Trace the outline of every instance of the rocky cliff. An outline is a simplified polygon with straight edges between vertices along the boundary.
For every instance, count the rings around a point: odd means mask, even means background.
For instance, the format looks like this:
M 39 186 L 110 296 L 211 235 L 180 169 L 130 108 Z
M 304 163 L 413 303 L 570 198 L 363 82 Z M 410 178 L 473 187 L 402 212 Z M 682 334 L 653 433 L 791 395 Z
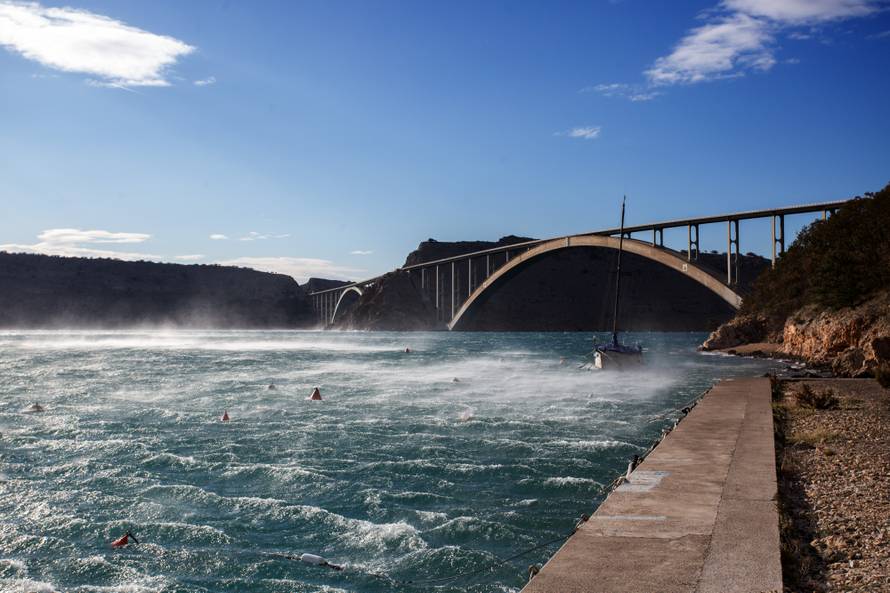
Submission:
M 187 265 L 6 253 L 0 251 L 0 328 L 100 327 L 107 328 L 148 325 L 165 325 L 182 327 L 259 328 L 309 327 L 315 320 L 305 293 L 291 276 L 261 272 L 252 269 L 207 265 Z
M 803 360 L 815 366 L 829 368 L 837 375 L 852 377 L 873 376 L 877 368 L 890 363 L 890 292 L 880 294 L 857 306 L 831 310 L 810 306 L 800 310 L 786 320 L 780 332 L 772 331 L 773 322 L 766 317 L 754 315 L 741 315 L 720 326 L 701 347 L 706 350 L 724 350 L 752 344 L 775 344 L 774 354 Z

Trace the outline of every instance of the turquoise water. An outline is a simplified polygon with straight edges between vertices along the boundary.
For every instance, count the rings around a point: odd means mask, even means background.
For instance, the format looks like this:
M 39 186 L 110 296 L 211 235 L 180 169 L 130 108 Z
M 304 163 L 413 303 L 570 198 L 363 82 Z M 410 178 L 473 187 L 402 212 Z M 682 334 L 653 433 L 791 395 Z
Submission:
M 554 544 L 493 569 L 442 583 L 397 584 L 379 575 L 400 581 L 436 579 L 485 567 L 569 530 L 581 513 L 594 511 L 611 479 L 678 415 L 669 413 L 705 391 L 717 378 L 764 373 L 771 363 L 695 353 L 702 334 L 631 334 L 648 348 L 645 372 L 617 375 L 577 369 L 591 341 L 586 334 L 529 334 L 132 331 L 128 332 L 1 332 L 0 346 L 0 591 L 215 591 L 248 592 L 518 591 L 523 585 L 528 564 L 544 562 L 560 545 Z M 318 553 L 347 567 L 339 573 L 270 554 Z M 130 528 L 142 544 L 115 551 L 108 544 Z M 43 414 L 21 413 L 35 399 L 47 408 Z M 322 402 L 306 400 L 313 386 L 321 387 Z M 227 408 L 231 422 L 218 421 Z

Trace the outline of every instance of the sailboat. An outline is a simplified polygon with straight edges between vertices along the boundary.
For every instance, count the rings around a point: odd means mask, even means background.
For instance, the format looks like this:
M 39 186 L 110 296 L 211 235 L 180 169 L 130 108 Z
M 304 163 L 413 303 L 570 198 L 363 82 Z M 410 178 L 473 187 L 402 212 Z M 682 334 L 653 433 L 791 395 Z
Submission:
M 594 367 L 600 369 L 619 370 L 643 365 L 642 348 L 639 344 L 633 346 L 621 344 L 618 338 L 618 328 L 621 273 L 621 262 L 623 249 L 625 209 L 626 196 L 622 202 L 620 230 L 616 274 L 616 287 L 614 301 L 613 316 L 612 339 L 610 343 L 596 344 L 594 348 Z

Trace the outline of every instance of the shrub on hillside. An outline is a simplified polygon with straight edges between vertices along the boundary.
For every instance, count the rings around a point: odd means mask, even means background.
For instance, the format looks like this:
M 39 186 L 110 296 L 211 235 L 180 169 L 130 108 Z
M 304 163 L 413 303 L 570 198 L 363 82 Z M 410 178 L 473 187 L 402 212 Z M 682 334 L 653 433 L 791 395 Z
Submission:
M 880 290 L 890 288 L 890 242 L 886 239 L 890 224 L 890 185 L 875 194 L 867 194 L 867 199 L 857 199 L 845 205 L 826 220 L 819 220 L 804 228 L 794 242 L 778 260 L 776 267 L 763 273 L 755 282 L 751 293 L 743 302 L 742 313 L 760 315 L 773 320 L 779 326 L 769 328 L 776 331 L 789 315 L 803 306 L 812 305 L 834 309 L 856 305 Z

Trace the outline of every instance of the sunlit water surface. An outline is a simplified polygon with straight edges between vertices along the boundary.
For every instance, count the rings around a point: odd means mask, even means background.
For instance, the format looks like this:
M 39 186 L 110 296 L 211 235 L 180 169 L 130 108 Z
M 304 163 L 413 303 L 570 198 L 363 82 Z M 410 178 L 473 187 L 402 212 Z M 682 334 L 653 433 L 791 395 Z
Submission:
M 577 369 L 591 343 L 589 334 L 525 334 L 141 331 L 137 332 L 0 332 L 0 591 L 215 591 L 248 592 L 518 591 L 523 585 L 528 564 L 544 562 L 559 546 L 554 544 L 490 570 L 449 581 L 408 585 L 391 581 L 439 579 L 485 567 L 569 530 L 580 513 L 593 511 L 604 496 L 604 487 L 678 415 L 673 412 L 722 378 L 763 373 L 771 363 L 696 353 L 702 334 L 631 334 L 648 348 L 646 371 L 617 375 Z M 347 566 L 343 572 L 320 569 L 270 554 L 318 553 Z M 114 551 L 108 543 L 130 528 L 142 544 Z M 43 414 L 21 413 L 35 399 L 47 408 Z M 313 386 L 320 386 L 324 401 L 306 400 Z M 218 421 L 227 408 L 231 422 Z

